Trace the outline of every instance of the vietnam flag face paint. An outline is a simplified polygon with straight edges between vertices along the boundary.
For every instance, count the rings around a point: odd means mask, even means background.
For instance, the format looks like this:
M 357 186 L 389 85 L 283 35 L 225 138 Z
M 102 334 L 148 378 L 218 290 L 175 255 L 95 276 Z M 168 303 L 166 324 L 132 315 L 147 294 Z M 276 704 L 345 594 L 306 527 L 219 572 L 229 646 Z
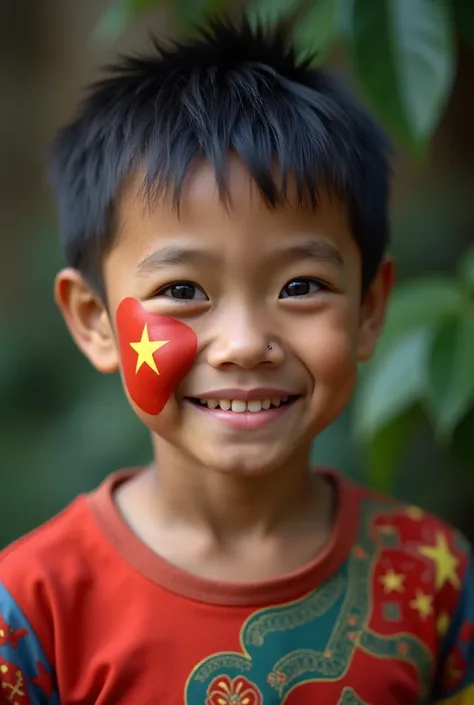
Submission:
M 176 387 L 192 367 L 197 351 L 197 338 L 193 330 L 184 323 L 169 317 L 149 313 L 135 298 L 125 298 L 120 304 L 117 310 L 117 326 L 122 362 L 124 380 L 131 398 L 136 405 L 147 414 L 156 415 L 161 412 Z

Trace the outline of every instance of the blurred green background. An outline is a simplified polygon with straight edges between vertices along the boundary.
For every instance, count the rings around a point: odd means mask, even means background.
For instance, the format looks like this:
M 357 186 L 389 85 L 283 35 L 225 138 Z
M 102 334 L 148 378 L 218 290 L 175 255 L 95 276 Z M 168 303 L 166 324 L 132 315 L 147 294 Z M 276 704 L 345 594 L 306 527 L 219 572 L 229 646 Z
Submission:
M 392 204 L 393 252 L 398 262 L 399 283 L 377 358 L 361 372 L 361 382 L 352 406 L 314 445 L 315 461 L 336 465 L 356 479 L 419 504 L 453 522 L 474 541 L 474 155 L 474 4 L 469 0 L 388 0 L 380 4 L 367 0 L 326 0 L 296 4 L 287 0 L 259 0 L 251 3 L 231 2 L 233 12 L 250 3 L 250 11 L 273 21 L 280 11 L 295 11 L 305 17 L 297 33 L 302 49 L 319 50 L 319 59 L 343 76 L 386 125 L 397 144 Z M 84 0 L 80 2 L 0 0 L 0 255 L 1 259 L 0 418 L 1 479 L 0 547 L 39 524 L 66 505 L 77 494 L 94 488 L 110 471 L 150 460 L 150 444 L 146 433 L 127 406 L 118 377 L 100 377 L 74 347 L 52 300 L 52 280 L 62 262 L 58 251 L 54 209 L 45 176 L 45 150 L 57 127 L 70 117 L 84 85 L 98 76 L 98 68 L 118 51 L 138 50 L 149 44 L 148 32 L 174 37 L 189 33 L 192 21 L 226 8 L 223 0 L 117 0 Z

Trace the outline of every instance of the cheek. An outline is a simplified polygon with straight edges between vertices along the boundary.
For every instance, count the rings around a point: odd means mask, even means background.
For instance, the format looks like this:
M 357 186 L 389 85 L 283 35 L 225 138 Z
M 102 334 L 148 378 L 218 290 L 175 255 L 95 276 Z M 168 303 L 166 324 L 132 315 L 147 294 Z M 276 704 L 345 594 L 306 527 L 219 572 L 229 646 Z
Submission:
M 301 342 L 299 347 L 300 359 L 305 363 L 313 378 L 315 385 L 327 385 L 333 388 L 344 387 L 349 384 L 353 387 L 357 366 L 357 325 L 347 311 L 339 311 L 327 315 L 308 328 L 308 333 L 304 336 L 300 336 Z
M 197 352 L 197 339 L 193 330 L 185 324 L 172 318 L 151 314 L 134 298 L 126 298 L 119 305 L 116 316 L 121 358 L 121 368 L 123 383 L 133 407 L 148 415 L 156 415 L 162 412 L 176 387 L 192 367 Z
M 178 421 L 175 401 L 171 397 L 162 407 L 160 413 L 152 415 L 145 412 L 136 405 L 126 388 L 126 392 L 130 405 L 141 423 L 152 433 L 157 435 L 171 442 L 174 440 L 170 435 L 176 427 Z
M 178 447 L 182 445 L 183 441 L 183 427 L 185 430 L 188 426 L 187 410 L 183 408 L 184 404 L 179 402 L 173 397 L 168 400 L 160 413 L 156 415 L 152 415 L 145 413 L 133 403 L 128 394 L 129 401 L 132 408 L 140 422 L 155 436 L 169 445 Z M 191 431 L 193 434 L 189 441 L 193 448 L 197 448 L 199 444 L 199 440 L 193 432 L 194 425 L 191 425 Z

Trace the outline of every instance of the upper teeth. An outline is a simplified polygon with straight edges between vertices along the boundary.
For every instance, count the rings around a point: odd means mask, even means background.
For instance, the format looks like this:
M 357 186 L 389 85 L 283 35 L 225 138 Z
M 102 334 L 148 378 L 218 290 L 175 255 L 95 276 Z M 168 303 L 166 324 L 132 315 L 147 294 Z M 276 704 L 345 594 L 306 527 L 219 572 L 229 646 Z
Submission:
M 231 410 L 238 413 L 249 411 L 250 412 L 258 412 L 263 409 L 266 410 L 270 408 L 270 406 L 279 407 L 281 403 L 287 401 L 288 397 L 281 399 L 273 399 L 251 400 L 247 401 L 243 400 L 236 400 L 224 399 L 220 400 L 214 399 L 200 399 L 200 403 L 207 406 L 211 409 L 219 408 L 226 411 Z

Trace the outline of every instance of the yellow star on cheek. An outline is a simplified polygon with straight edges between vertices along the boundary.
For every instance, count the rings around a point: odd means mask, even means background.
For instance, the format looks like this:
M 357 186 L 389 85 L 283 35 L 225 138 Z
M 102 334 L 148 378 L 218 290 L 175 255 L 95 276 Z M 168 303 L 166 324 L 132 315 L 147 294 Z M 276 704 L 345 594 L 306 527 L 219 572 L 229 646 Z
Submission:
M 419 613 L 420 618 L 423 620 L 432 614 L 433 610 L 432 603 L 432 596 L 423 594 L 423 592 L 418 590 L 417 593 L 416 598 L 410 602 L 410 606 Z
M 436 538 L 436 545 L 432 546 L 423 546 L 418 549 L 420 554 L 432 560 L 435 566 L 436 574 L 435 586 L 437 590 L 441 589 L 446 582 L 450 583 L 456 588 L 460 588 L 460 581 L 457 572 L 459 561 L 451 551 L 447 542 L 446 537 L 443 533 L 437 533 Z
M 170 341 L 150 341 L 149 337 L 147 324 L 145 324 L 140 341 L 138 342 L 131 342 L 130 345 L 134 351 L 138 353 L 136 368 L 136 374 L 144 364 L 148 365 L 156 374 L 160 375 L 153 356 L 154 352 L 168 343 Z

